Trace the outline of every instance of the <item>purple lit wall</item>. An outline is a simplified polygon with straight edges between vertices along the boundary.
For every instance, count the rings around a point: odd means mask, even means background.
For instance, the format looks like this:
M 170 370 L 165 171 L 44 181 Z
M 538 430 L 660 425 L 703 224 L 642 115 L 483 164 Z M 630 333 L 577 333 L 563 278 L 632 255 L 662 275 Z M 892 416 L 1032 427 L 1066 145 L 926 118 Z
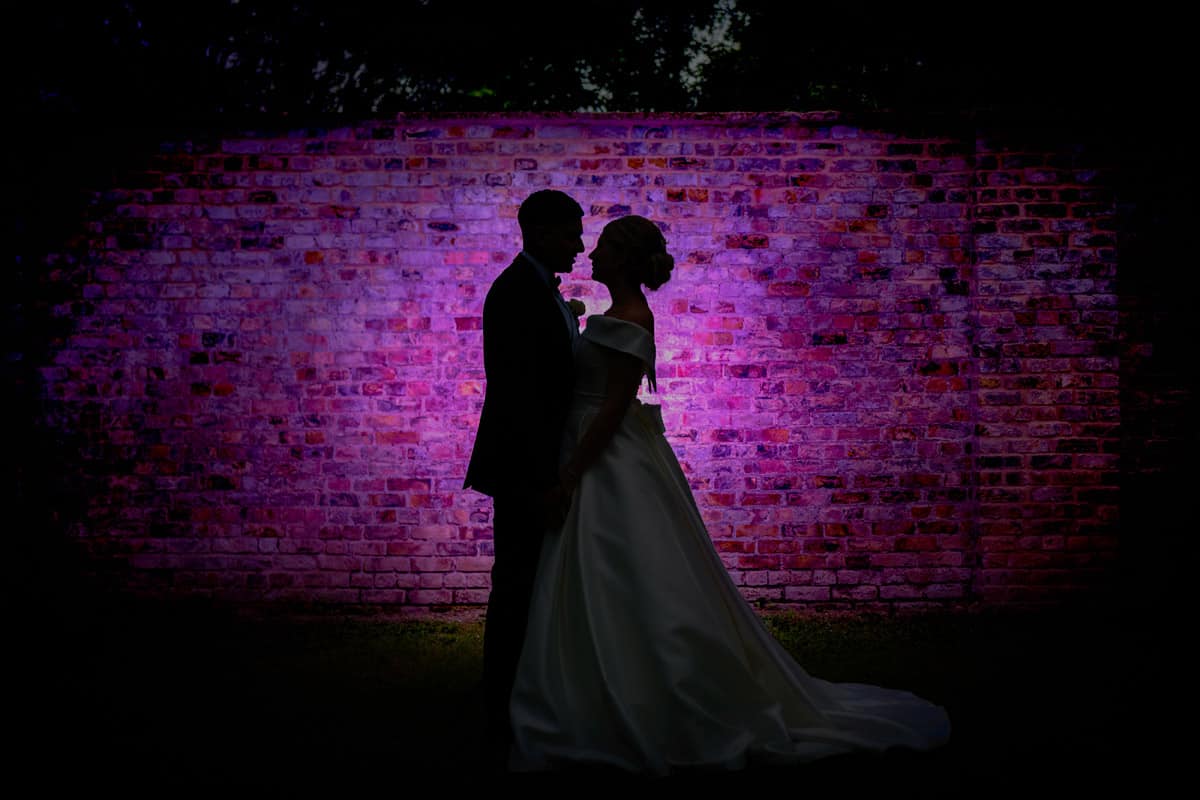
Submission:
M 989 606 L 1059 601 L 1094 591 L 1111 579 L 1116 554 L 1119 419 L 1116 203 L 1106 163 L 1084 146 L 1042 144 L 960 124 L 913 128 L 885 117 L 867 122 L 823 114 L 413 116 L 340 128 L 163 140 L 115 185 L 94 185 L 79 258 L 51 258 L 50 278 L 71 291 L 52 313 L 68 326 L 40 368 L 42 413 L 37 422 L 69 447 L 61 468 L 86 497 L 62 522 L 86 569 L 146 596 L 200 594 L 240 603 L 290 601 L 391 607 L 417 612 L 445 607 L 482 609 L 491 569 L 490 500 L 460 488 L 484 392 L 479 315 L 489 283 L 520 249 L 515 210 L 528 193 L 546 186 L 567 190 L 584 206 L 588 250 L 607 219 L 633 212 L 661 221 L 678 265 L 671 282 L 649 297 L 658 321 L 659 395 L 668 431 L 720 553 L 746 597 L 767 607 L 866 609 Z M 607 297 L 580 275 L 563 287 L 598 313 Z

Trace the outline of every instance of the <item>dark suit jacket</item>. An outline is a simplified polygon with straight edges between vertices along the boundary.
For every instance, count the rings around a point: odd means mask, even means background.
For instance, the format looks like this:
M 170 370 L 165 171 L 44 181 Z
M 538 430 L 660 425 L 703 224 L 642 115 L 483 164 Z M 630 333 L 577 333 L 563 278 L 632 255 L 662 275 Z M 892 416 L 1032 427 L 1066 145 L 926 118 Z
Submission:
M 551 288 L 544 283 L 533 264 L 520 256 L 496 278 L 486 297 L 483 312 L 483 344 L 486 379 L 486 393 L 464 486 L 488 495 L 538 493 L 557 483 L 559 450 L 573 383 L 573 357 L 571 337 Z

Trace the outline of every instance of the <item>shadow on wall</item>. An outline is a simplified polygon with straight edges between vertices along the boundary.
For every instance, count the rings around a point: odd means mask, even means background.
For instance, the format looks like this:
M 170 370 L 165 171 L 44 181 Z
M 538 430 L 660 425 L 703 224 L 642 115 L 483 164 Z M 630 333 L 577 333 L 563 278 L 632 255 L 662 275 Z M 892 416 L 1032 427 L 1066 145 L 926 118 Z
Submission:
M 1186 232 L 1193 226 L 1194 204 L 1189 185 L 1177 177 L 1178 166 L 1190 157 L 1178 141 L 1159 141 L 1152 147 L 1129 148 L 1119 190 L 1121 268 L 1118 275 L 1121 322 L 1121 543 L 1124 599 L 1129 605 L 1172 616 L 1183 612 L 1191 565 L 1182 557 L 1193 528 L 1191 500 L 1200 481 L 1200 428 L 1196 410 L 1197 363 L 1194 344 L 1200 340 L 1200 317 L 1193 308 L 1200 293 L 1200 271 L 1189 265 L 1195 259 Z
M 16 571 L 17 593 L 34 613 L 45 607 L 70 604 L 68 597 L 89 598 L 103 586 L 119 586 L 119 580 L 102 576 L 105 566 L 90 559 L 71 532 L 84 520 L 90 495 L 103 485 L 96 478 L 71 468 L 90 445 L 86 421 L 97 422 L 102 405 L 85 396 L 72 398 L 78 429 L 59 420 L 51 406 L 63 399 L 56 392 L 53 373 L 47 370 L 57 349 L 78 331 L 78 320 L 89 316 L 91 304 L 82 287 L 89 281 L 91 242 L 85 216 L 95 204 L 94 193 L 110 185 L 120 172 L 134 168 L 151 150 L 148 131 L 141 134 L 68 124 L 75 121 L 48 119 L 31 121 L 10 133 L 22 138 L 12 143 L 7 168 L 15 188 L 5 195 L 12 233 L 6 240 L 14 268 L 6 273 L 5 322 L 8 341 L 3 365 L 14 443 L 4 467 L 4 487 L 12 502 L 4 504 L 22 521 L 11 545 L 25 567 Z

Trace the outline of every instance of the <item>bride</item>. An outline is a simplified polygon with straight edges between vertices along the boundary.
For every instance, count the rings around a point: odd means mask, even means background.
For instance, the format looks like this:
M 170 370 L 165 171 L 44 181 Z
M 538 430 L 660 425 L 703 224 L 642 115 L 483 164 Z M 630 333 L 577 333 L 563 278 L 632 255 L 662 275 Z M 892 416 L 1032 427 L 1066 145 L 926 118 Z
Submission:
M 571 500 L 561 531 L 548 535 L 541 551 L 536 587 L 510 707 L 514 738 L 509 767 L 522 772 L 593 766 L 658 777 L 690 769 L 739 769 L 751 765 L 800 763 L 832 755 L 897 748 L 932 749 L 948 741 L 950 724 L 944 709 L 908 692 L 861 684 L 833 683 L 809 675 L 771 635 L 728 575 L 715 550 L 674 452 L 665 438 L 658 406 L 645 405 L 635 398 L 643 377 L 655 391 L 654 319 L 641 288 L 657 289 L 669 279 L 674 264 L 658 226 L 635 214 L 608 223 L 590 256 L 594 279 L 608 287 L 613 305 L 602 315 L 590 316 L 576 351 L 576 385 L 565 434 L 560 489 Z

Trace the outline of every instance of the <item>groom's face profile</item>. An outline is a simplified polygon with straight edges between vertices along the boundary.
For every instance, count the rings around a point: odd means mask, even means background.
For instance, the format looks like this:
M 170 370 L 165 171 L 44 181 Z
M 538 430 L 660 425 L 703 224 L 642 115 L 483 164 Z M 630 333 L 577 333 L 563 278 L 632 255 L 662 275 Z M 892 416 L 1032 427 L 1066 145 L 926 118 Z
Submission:
M 572 271 L 576 256 L 585 250 L 582 238 L 583 227 L 581 218 L 571 221 L 539 226 L 534 231 L 534 240 L 526 245 L 531 253 L 549 269 L 556 273 L 567 273 Z

